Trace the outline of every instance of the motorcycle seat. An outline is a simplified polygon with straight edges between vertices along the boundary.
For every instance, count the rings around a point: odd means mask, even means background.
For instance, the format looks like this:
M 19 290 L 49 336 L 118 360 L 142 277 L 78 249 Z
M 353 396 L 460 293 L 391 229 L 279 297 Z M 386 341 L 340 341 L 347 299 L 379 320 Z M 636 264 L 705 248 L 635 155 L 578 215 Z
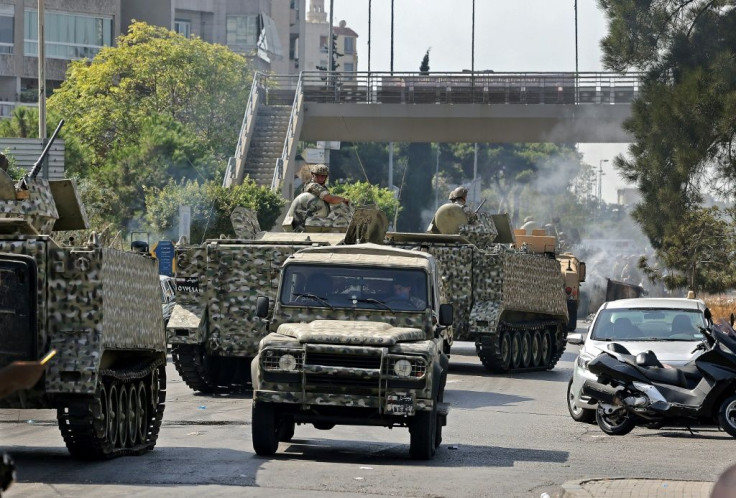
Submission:
M 702 377 L 699 371 L 695 365 L 685 365 L 687 366 L 676 368 L 670 368 L 653 366 L 645 367 L 640 367 L 640 369 L 645 375 L 651 381 L 679 387 L 687 389 L 692 389 Z
M 642 352 L 636 355 L 636 365 L 644 367 L 658 367 L 662 368 L 664 367 L 659 361 L 653 351 L 649 350 L 648 351 Z

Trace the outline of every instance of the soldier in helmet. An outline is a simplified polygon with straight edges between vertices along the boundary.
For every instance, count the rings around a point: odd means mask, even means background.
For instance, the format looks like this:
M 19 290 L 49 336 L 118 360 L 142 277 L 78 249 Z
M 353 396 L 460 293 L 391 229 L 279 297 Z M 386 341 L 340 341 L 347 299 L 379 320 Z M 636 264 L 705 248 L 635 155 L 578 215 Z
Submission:
M 448 197 L 450 202 L 440 207 L 437 211 L 427 231 L 431 233 L 457 233 L 457 228 L 462 224 L 474 224 L 478 218 L 477 214 L 470 209 L 466 204 L 468 189 L 461 186 L 453 190 Z
M 311 180 L 303 187 L 303 193 L 295 197 L 285 218 L 283 225 L 287 230 L 289 229 L 299 232 L 304 231 L 307 219 L 314 218 L 322 218 L 328 216 L 330 212 L 329 204 L 337 204 L 344 203 L 349 206 L 349 200 L 343 197 L 330 194 L 324 184 L 329 173 L 328 167 L 323 164 L 310 164 Z
M 329 204 L 337 204 L 342 203 L 349 204 L 349 199 L 339 196 L 330 194 L 328 189 L 324 185 L 329 174 L 328 166 L 324 164 L 315 164 L 310 166 L 311 180 L 304 188 L 304 192 L 308 192 L 318 197 Z

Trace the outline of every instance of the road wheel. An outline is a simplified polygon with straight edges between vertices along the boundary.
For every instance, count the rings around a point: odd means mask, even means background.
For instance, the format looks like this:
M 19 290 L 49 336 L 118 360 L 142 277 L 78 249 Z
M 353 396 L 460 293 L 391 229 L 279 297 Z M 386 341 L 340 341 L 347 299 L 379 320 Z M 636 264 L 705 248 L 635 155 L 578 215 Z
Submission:
M 596 417 L 596 411 L 591 409 L 582 408 L 577 406 L 574 401 L 574 396 L 571 390 L 573 379 L 571 378 L 568 383 L 567 390 L 567 403 L 569 412 L 573 420 L 584 423 L 591 423 L 595 421 Z
M 527 369 L 531 364 L 531 360 L 532 356 L 531 351 L 531 335 L 528 331 L 520 332 L 520 366 Z
M 138 432 L 140 412 L 138 405 L 139 400 L 136 383 L 131 383 L 128 387 L 127 410 L 127 423 L 128 425 L 127 430 L 129 446 L 134 447 L 139 441 L 138 436 Z
M 435 404 L 431 411 L 420 411 L 415 414 L 409 428 L 410 432 L 410 454 L 411 458 L 421 460 L 428 460 L 435 456 L 436 448 L 435 444 L 437 431 L 436 427 L 437 421 L 437 408 Z
M 112 448 L 118 446 L 119 424 L 118 422 L 119 418 L 119 395 L 117 387 L 115 384 L 111 384 L 107 392 L 107 398 L 108 396 L 107 404 L 108 408 L 107 429 L 106 429 L 108 441 Z
M 549 367 L 552 359 L 553 352 L 553 333 L 549 330 L 544 330 L 541 334 L 541 366 L 545 367 Z
M 137 435 L 138 441 L 142 444 L 146 442 L 148 436 L 149 416 L 149 410 L 150 410 L 148 402 L 146 385 L 143 381 L 139 381 L 136 391 L 138 402 L 137 400 L 138 412 L 136 418 L 138 422 L 137 429 Z
M 723 402 L 720 407 L 718 413 L 718 417 L 719 423 L 722 429 L 732 436 L 736 438 L 736 395 L 732 395 Z
M 618 408 L 613 414 L 606 414 L 600 403 L 596 411 L 596 421 L 603 432 L 610 435 L 625 435 L 632 431 L 636 424 L 635 423 L 631 415 L 628 414 L 624 408 Z
M 128 440 L 128 424 L 127 420 L 129 415 L 128 410 L 128 390 L 126 384 L 121 384 L 119 388 L 118 413 L 118 447 L 126 447 Z
M 510 336 L 511 367 L 515 369 L 520 367 L 521 362 L 521 342 L 519 333 L 515 331 L 509 332 Z
M 511 364 L 511 347 L 509 333 L 507 332 L 502 332 L 499 339 L 499 347 L 500 359 L 499 366 L 502 371 L 507 371 Z
M 541 366 L 542 353 L 541 344 L 542 340 L 540 331 L 536 330 L 532 333 L 531 340 L 531 351 L 532 365 L 536 367 Z
M 293 438 L 295 431 L 295 427 L 296 425 L 294 419 L 290 417 L 285 417 L 287 418 L 282 419 L 279 427 L 278 440 L 282 442 L 289 442 Z
M 254 450 L 258 456 L 273 456 L 278 448 L 279 436 L 279 429 L 276 422 L 276 416 L 275 409 L 272 403 L 266 403 L 254 401 L 252 405 L 252 441 Z

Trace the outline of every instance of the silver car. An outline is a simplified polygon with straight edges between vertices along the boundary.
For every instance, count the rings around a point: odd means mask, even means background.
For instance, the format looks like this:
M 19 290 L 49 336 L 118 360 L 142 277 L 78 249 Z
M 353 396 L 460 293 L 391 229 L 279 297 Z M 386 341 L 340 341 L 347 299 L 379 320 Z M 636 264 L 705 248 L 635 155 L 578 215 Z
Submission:
M 583 344 L 573 367 L 573 375 L 568 384 L 567 395 L 568 408 L 572 418 L 579 422 L 594 422 L 596 403 L 586 396 L 581 395 L 581 389 L 586 379 L 596 380 L 596 376 L 589 372 L 587 364 L 612 342 L 619 343 L 635 355 L 641 352 L 650 350 L 654 352 L 661 363 L 672 366 L 682 366 L 703 352 L 694 348 L 705 338 L 699 330 L 706 325 L 704 314 L 705 303 L 697 299 L 673 298 L 636 298 L 606 302 L 599 308 L 586 334 L 568 334 L 568 342 L 572 344 Z

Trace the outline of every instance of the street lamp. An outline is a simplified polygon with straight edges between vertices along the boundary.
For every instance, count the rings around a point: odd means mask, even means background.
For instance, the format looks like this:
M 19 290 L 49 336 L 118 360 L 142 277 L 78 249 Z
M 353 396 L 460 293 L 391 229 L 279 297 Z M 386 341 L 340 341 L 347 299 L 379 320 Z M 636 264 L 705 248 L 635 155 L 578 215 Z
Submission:
M 602 202 L 602 177 L 604 174 L 602 168 L 602 164 L 610 161 L 606 159 L 602 159 L 599 163 L 598 178 L 598 186 L 597 193 L 599 208 Z

